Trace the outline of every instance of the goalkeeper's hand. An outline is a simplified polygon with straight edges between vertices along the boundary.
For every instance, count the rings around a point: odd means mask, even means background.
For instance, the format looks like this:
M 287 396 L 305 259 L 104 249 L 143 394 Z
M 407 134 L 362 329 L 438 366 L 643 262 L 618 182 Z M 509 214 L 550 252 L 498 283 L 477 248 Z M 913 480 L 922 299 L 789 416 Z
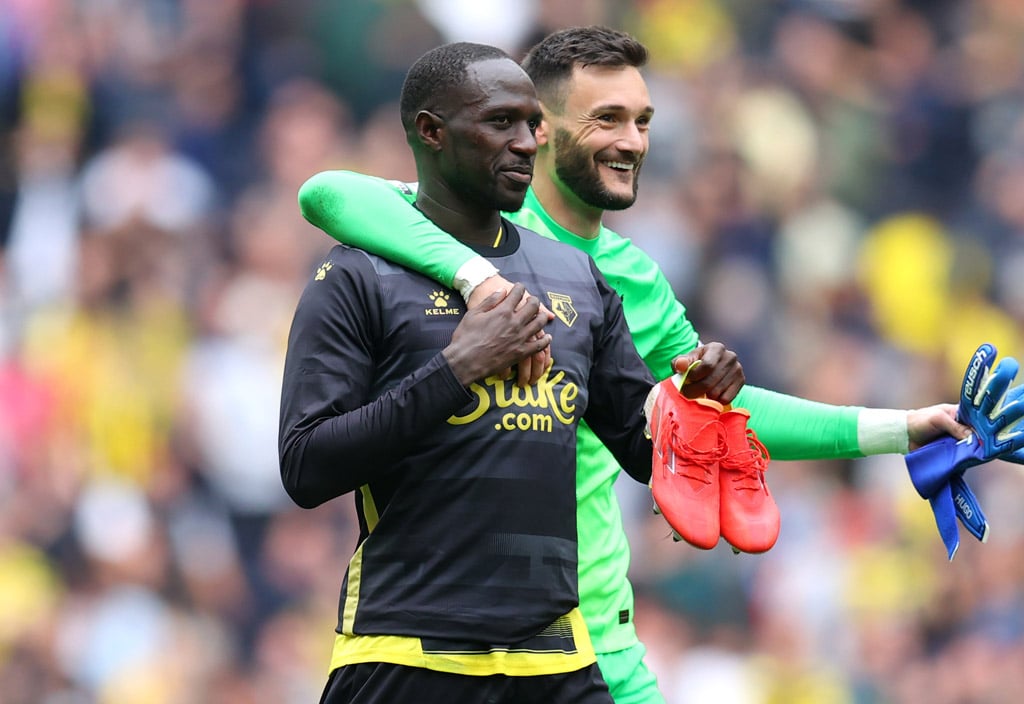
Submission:
M 942 438 L 908 454 L 906 460 L 912 483 L 921 496 L 929 500 L 942 538 L 951 560 L 959 544 L 956 518 L 979 540 L 986 541 L 988 533 L 988 524 L 974 495 L 963 476 L 967 469 L 997 458 L 1024 463 L 1024 387 L 1010 387 L 1020 367 L 1014 358 L 1005 358 L 992 370 L 996 348 L 987 343 L 980 346 L 973 356 L 965 372 L 962 384 L 957 419 L 973 428 L 971 435 L 959 441 L 951 437 Z

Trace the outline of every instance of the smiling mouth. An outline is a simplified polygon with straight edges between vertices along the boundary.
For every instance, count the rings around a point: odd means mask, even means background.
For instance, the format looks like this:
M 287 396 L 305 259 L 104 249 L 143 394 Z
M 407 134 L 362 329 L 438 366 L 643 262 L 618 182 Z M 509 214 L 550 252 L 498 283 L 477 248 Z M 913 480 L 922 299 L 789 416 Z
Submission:
M 635 163 L 616 161 L 600 161 L 598 163 L 620 173 L 631 173 L 635 171 L 636 167 Z

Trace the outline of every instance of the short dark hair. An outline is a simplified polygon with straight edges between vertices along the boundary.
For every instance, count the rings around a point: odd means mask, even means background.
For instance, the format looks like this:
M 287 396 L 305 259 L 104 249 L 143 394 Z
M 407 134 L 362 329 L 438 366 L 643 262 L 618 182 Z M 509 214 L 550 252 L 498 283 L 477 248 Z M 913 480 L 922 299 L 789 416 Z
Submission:
M 642 43 L 627 33 L 600 25 L 573 27 L 551 33 L 530 49 L 521 65 L 534 83 L 539 97 L 546 107 L 557 112 L 562 110 L 566 96 L 565 85 L 576 67 L 598 66 L 613 67 L 642 67 L 648 62 L 648 51 Z
M 407 73 L 401 90 L 399 107 L 402 123 L 407 132 L 412 131 L 416 116 L 422 110 L 439 112 L 438 106 L 443 105 L 450 95 L 464 84 L 467 76 L 467 68 L 471 65 L 484 60 L 504 58 L 514 61 L 508 53 L 496 47 L 468 42 L 457 42 L 440 46 L 427 52 L 414 63 Z

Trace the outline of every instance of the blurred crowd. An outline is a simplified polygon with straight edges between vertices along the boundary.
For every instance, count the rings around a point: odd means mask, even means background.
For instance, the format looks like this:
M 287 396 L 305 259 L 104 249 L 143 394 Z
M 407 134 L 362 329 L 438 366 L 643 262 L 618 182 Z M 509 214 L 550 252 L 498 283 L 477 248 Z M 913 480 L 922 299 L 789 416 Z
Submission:
M 404 72 L 421 53 L 447 40 L 495 43 L 517 56 L 551 29 L 598 22 L 634 32 L 653 52 L 647 75 L 657 111 L 638 203 L 606 221 L 661 262 L 704 340 L 721 340 L 740 353 L 750 383 L 832 403 L 910 408 L 956 399 L 963 368 L 977 343 L 992 341 L 1004 355 L 1024 355 L 1024 8 L 1019 0 L 74 0 L 4 0 L 0 5 L 0 699 L 7 704 L 295 704 L 316 701 L 325 681 L 340 582 L 355 541 L 354 511 L 346 498 L 307 512 L 293 506 L 282 491 L 277 464 L 277 418 L 285 340 L 297 297 L 331 241 L 302 220 L 295 200 L 298 186 L 317 170 L 345 168 L 406 180 L 416 179 L 395 106 Z M 734 555 L 724 545 L 706 553 L 672 541 L 643 488 L 624 480 L 620 489 L 632 543 L 637 625 L 669 704 L 996 704 L 1024 697 L 1024 481 L 1017 466 L 995 462 L 969 475 L 993 528 L 985 545 L 968 538 L 949 563 L 927 506 L 910 488 L 900 456 L 833 462 L 772 462 L 767 479 L 784 515 L 779 544 L 765 556 Z

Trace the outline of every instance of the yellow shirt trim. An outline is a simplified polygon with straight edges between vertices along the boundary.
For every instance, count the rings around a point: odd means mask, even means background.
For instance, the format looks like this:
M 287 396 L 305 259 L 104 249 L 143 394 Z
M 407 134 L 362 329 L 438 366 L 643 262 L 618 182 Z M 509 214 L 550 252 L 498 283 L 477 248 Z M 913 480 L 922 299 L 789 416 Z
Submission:
M 463 675 L 484 676 L 499 674 L 511 676 L 534 676 L 573 672 L 588 666 L 597 660 L 581 612 L 576 608 L 563 617 L 570 624 L 576 648 L 575 652 L 521 649 L 514 645 L 496 646 L 485 652 L 466 653 L 454 651 L 436 652 L 424 652 L 420 638 L 415 637 L 384 635 L 355 635 L 344 633 L 336 635 L 330 666 L 331 671 L 345 665 L 370 662 L 383 662 Z
M 358 546 L 349 564 L 347 584 L 341 625 L 343 633 L 353 634 L 354 623 L 360 595 L 361 575 L 361 564 L 365 542 Z
M 372 533 L 379 521 L 379 517 L 377 509 L 368 485 L 364 485 L 359 488 L 362 496 L 362 504 L 364 517 L 366 521 L 368 530 Z

